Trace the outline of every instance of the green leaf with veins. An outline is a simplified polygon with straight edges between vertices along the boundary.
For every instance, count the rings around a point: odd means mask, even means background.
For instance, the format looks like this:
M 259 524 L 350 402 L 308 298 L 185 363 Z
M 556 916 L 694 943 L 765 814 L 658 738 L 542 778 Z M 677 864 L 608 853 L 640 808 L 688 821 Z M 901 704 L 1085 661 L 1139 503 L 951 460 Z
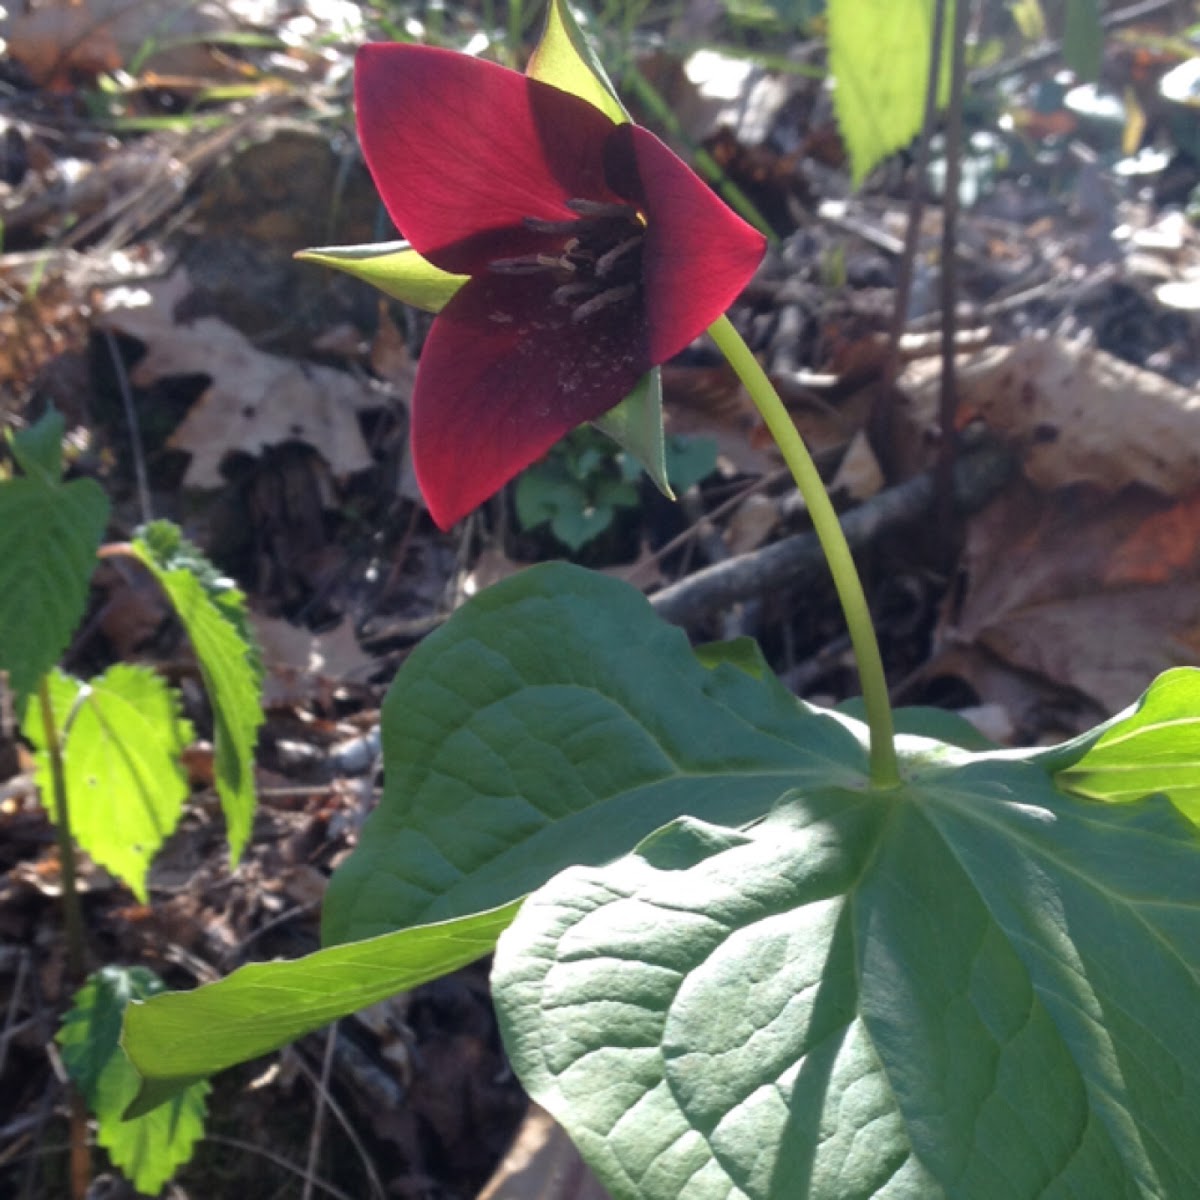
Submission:
M 119 1045 L 122 1019 L 131 1001 L 144 1000 L 165 990 L 161 980 L 146 968 L 109 966 L 92 975 L 78 993 L 58 1035 L 64 1063 L 98 1122 L 97 1142 L 106 1149 L 112 1161 L 143 1195 L 156 1195 L 178 1167 L 190 1159 L 196 1142 L 203 1136 L 208 1083 L 193 1083 L 160 1108 L 129 1122 L 122 1115 L 137 1092 L 140 1078 Z
M 853 181 L 857 186 L 881 159 L 907 145 L 921 129 L 930 63 L 934 0 L 828 0 L 829 65 L 834 84 L 833 100 L 840 130 L 849 155 Z M 949 93 L 950 67 L 949 60 L 950 36 L 943 37 L 943 55 L 939 81 L 939 105 L 946 103 Z M 953 30 L 955 0 L 947 0 L 944 29 Z
M 120 663 L 87 684 L 57 671 L 49 677 L 51 706 L 61 740 L 72 836 L 91 857 L 125 882 L 143 903 L 147 900 L 145 878 L 154 855 L 178 823 L 189 788 L 179 755 L 194 735 L 190 723 L 180 716 L 178 694 L 150 669 Z M 52 781 L 40 706 L 30 706 L 21 732 L 37 747 L 37 780 L 48 812 L 55 818 Z
M 358 846 L 331 879 L 323 914 L 325 941 L 342 942 L 492 907 L 532 891 L 569 864 L 601 861 L 626 852 L 652 830 L 684 813 L 732 824 L 756 818 L 788 788 L 807 785 L 865 786 L 866 756 L 853 725 L 802 705 L 772 678 L 767 684 L 718 657 L 711 669 L 696 658 L 683 632 L 660 621 L 642 595 L 625 584 L 566 564 L 542 564 L 501 582 L 475 598 L 409 656 L 384 700 L 381 725 L 386 770 L 384 796 L 365 824 Z
M 1132 708 L 1104 726 L 1082 757 L 1055 776 L 1063 789 L 1092 799 L 1123 803 L 1155 793 L 1165 794 L 1193 823 L 1200 824 L 1200 669 L 1179 668 L 1163 673 Z
M 261 704 L 262 664 L 249 624 L 244 595 L 169 523 L 159 521 L 145 527 L 133 543 L 133 550 L 163 587 L 192 644 L 213 710 L 216 785 L 226 820 L 232 861 L 236 863 L 249 837 L 255 802 L 253 759 L 258 729 L 263 719 Z
M 62 417 L 51 411 L 33 427 L 10 437 L 11 453 L 26 474 L 0 482 L 0 672 L 7 672 L 19 715 L 41 679 L 60 658 L 84 612 L 96 554 L 107 523 L 110 504 L 98 484 L 90 479 L 61 481 L 61 442 L 64 425 Z
M 1200 857 L 1193 829 L 1162 799 L 1107 809 L 1061 794 L 1038 767 L 1018 762 L 975 762 L 962 754 L 957 765 L 908 757 L 904 789 L 877 795 L 816 788 L 785 796 L 761 823 L 737 830 L 684 819 L 648 837 L 634 853 L 606 866 L 567 870 L 529 899 L 498 947 L 492 985 L 507 1048 L 523 1084 L 565 1127 L 614 1199 L 881 1200 L 1033 1200 L 1045 1197 L 1188 1197 L 1200 1194 L 1200 1143 L 1193 1134 L 1200 1097 L 1200 1043 L 1192 1029 L 1200 1001 Z
M 169 993 L 129 1008 L 122 1043 L 144 1081 L 130 1115 L 147 1112 L 205 1076 L 269 1052 L 336 1019 L 459 968 L 489 953 L 501 931 L 514 919 L 519 900 L 498 909 L 439 924 L 418 927 L 353 944 L 322 950 L 295 961 L 249 964 L 223 979 L 187 992 Z M 219 1030 L 219 1038 L 202 1035 L 208 1030 Z

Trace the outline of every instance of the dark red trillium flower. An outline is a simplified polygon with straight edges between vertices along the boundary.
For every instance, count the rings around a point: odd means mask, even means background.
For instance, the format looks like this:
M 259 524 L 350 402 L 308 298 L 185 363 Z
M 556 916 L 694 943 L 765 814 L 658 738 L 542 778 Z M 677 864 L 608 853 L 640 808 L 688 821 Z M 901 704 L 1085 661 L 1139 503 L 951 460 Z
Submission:
M 385 205 L 400 232 L 420 255 L 442 270 L 470 277 L 436 317 L 420 358 L 412 409 L 412 453 L 419 484 L 436 524 L 446 529 L 546 451 L 569 430 L 608 411 L 629 394 L 648 370 L 672 357 L 722 314 L 754 273 L 764 250 L 764 238 L 728 209 L 698 177 L 653 134 L 633 124 L 618 124 L 583 99 L 513 71 L 455 52 L 420 46 L 377 44 L 361 47 L 356 60 L 356 115 L 364 154 Z

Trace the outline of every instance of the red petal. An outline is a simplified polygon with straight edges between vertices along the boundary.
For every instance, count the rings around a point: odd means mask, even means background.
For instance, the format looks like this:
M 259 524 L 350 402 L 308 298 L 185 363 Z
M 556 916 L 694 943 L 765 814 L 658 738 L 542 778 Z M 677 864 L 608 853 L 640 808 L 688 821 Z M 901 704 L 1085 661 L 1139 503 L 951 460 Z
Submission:
M 435 522 L 445 530 L 543 454 L 568 431 L 619 404 L 649 367 L 643 311 L 637 301 L 604 309 L 583 322 L 573 323 L 570 309 L 548 302 L 546 278 L 483 275 L 465 284 L 436 319 L 421 354 L 412 407 L 412 453 L 418 482 Z
M 646 215 L 647 224 L 642 263 L 652 364 L 660 364 L 671 358 L 723 314 L 755 273 L 767 245 L 764 236 L 735 214 L 695 173 L 654 135 L 639 126 L 621 125 L 610 136 L 608 160 L 610 183 L 627 199 L 636 203 Z
M 456 52 L 433 47 L 368 43 L 357 52 L 355 78 L 358 130 L 366 159 L 385 204 L 398 229 L 419 253 L 444 270 L 473 275 L 494 258 L 520 255 L 544 246 L 544 235 L 531 234 L 521 226 L 525 216 L 561 221 L 575 215 L 563 205 L 571 197 L 618 200 L 605 183 L 602 147 L 615 127 L 610 119 L 587 102 L 514 71 Z

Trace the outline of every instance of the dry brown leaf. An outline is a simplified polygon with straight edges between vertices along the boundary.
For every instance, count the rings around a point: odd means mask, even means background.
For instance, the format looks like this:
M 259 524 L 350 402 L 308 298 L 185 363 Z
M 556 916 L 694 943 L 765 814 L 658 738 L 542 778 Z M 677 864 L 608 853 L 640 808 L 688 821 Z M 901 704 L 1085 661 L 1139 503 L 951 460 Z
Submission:
M 882 469 L 865 433 L 860 430 L 854 436 L 828 489 L 833 494 L 843 493 L 857 501 L 862 501 L 879 492 L 886 483 Z
M 141 387 L 171 375 L 206 375 L 213 381 L 172 436 L 170 444 L 193 455 L 183 482 L 188 487 L 222 487 L 220 463 L 232 451 L 255 454 L 270 446 L 290 441 L 304 442 L 319 450 L 335 475 L 342 476 L 371 467 L 372 461 L 355 413 L 382 405 L 382 397 L 349 375 L 327 367 L 303 364 L 260 351 L 236 329 L 212 317 L 177 325 L 172 314 L 189 287 L 183 271 L 147 288 L 124 289 L 114 294 L 103 318 L 106 326 L 144 342 L 148 351 L 132 372 L 133 382 Z
M 489 1182 L 479 1194 L 478 1200 L 608 1200 L 608 1195 L 585 1164 L 562 1128 L 540 1107 L 531 1105 L 512 1145 Z
M 10 55 L 21 62 L 36 83 L 53 89 L 67 88 L 78 82 L 127 65 L 136 54 L 161 43 L 168 43 L 148 58 L 160 72 L 214 76 L 218 63 L 199 37 L 231 28 L 231 16 L 217 4 L 183 0 L 43 0 L 27 6 L 15 5 L 6 36 Z
M 376 666 L 375 661 L 361 650 L 350 621 L 345 619 L 333 629 L 322 633 L 314 633 L 283 620 L 253 613 L 250 620 L 260 646 L 266 673 L 264 684 L 264 705 L 268 707 L 292 707 L 305 706 L 343 683 L 361 681 Z
M 1047 489 L 1088 482 L 1113 492 L 1136 482 L 1172 496 L 1184 495 L 1200 485 L 1200 393 L 1183 389 L 1157 373 L 1137 368 L 1104 352 L 1051 339 L 1031 338 L 1007 347 L 993 349 L 962 360 L 958 367 L 959 413 L 961 423 L 978 418 L 998 433 L 1024 447 L 1024 471 L 1033 482 Z M 939 365 L 935 362 L 915 362 L 902 375 L 899 386 L 911 397 L 911 416 L 919 428 L 936 424 Z
M 978 646 L 1011 666 L 1077 690 L 1110 713 L 1134 700 L 1159 672 L 1176 665 L 1200 665 L 1200 491 L 1172 505 L 1143 488 L 1108 496 L 1087 487 L 1047 494 L 1019 483 L 971 523 L 965 555 L 967 590 L 956 614 L 943 620 L 937 636 L 942 647 Z

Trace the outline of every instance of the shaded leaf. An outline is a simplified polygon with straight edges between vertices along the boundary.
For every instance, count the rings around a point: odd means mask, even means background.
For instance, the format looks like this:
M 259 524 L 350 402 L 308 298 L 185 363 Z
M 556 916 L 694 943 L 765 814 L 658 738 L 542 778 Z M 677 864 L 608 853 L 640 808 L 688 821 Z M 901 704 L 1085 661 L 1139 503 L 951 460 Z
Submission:
M 503 907 L 445 923 L 417 927 L 366 941 L 323 950 L 294 961 L 249 964 L 223 979 L 188 992 L 168 993 L 127 1010 L 123 1039 L 125 1050 L 144 1081 L 130 1115 L 148 1112 L 198 1080 L 234 1064 L 265 1054 L 342 1016 L 457 969 L 489 953 L 519 908 L 519 900 Z M 203 1030 L 219 1030 L 220 1037 L 203 1037 Z
M 180 716 L 178 693 L 152 670 L 120 663 L 87 684 L 56 671 L 49 679 L 51 705 L 62 746 L 72 837 L 98 862 L 124 881 L 143 903 L 147 898 L 145 880 L 152 858 L 177 825 L 190 786 L 179 755 L 193 736 L 192 725 Z M 37 779 L 48 810 L 55 818 L 51 772 L 40 708 L 30 707 L 22 732 L 38 749 Z
M 498 947 L 492 983 L 507 1047 L 524 1085 L 566 1128 L 616 1200 L 921 1198 L 1028 1200 L 1047 1196 L 1184 1197 L 1200 1188 L 1200 1145 L 1191 1133 L 1200 1093 L 1200 1047 L 1191 1030 L 1200 990 L 1193 964 L 1200 939 L 1200 858 L 1193 829 L 1161 800 L 1103 809 L 1060 793 L 1038 767 L 1022 762 L 974 762 L 961 753 L 956 764 L 907 758 L 903 791 L 871 794 L 824 788 L 788 797 L 761 823 L 739 831 L 681 819 L 609 867 L 569 869 L 530 898 Z
M 864 749 L 840 720 L 804 707 L 773 680 L 766 687 L 738 666 L 724 662 L 709 670 L 696 659 L 683 632 L 661 622 L 640 593 L 618 581 L 563 564 L 544 564 L 503 581 L 475 598 L 409 656 L 386 697 L 380 719 L 387 774 L 382 801 L 366 822 L 358 845 L 330 882 L 323 915 L 325 941 L 345 941 L 487 908 L 524 895 L 573 862 L 599 862 L 626 852 L 645 835 L 683 813 L 733 824 L 755 818 L 788 788 L 831 781 L 857 787 L 866 777 Z
M 262 666 L 247 623 L 244 597 L 231 581 L 219 575 L 192 544 L 166 521 L 147 526 L 133 544 L 133 550 L 163 587 L 183 625 L 195 651 L 214 716 L 216 785 L 226 819 L 232 862 L 238 860 L 248 839 L 255 802 L 253 758 L 258 729 L 264 719 L 261 706 Z
M 60 480 L 62 417 L 52 412 L 31 429 L 12 436 L 13 453 L 27 474 L 0 482 L 0 631 L 0 671 L 7 671 L 19 714 L 39 681 L 59 659 L 84 611 L 95 558 L 107 521 L 110 504 L 98 484 L 88 478 L 64 483 Z
M 126 1122 L 122 1115 L 138 1090 L 138 1075 L 119 1045 L 122 1018 L 131 1001 L 144 1000 L 164 990 L 161 980 L 146 968 L 109 966 L 92 975 L 76 995 L 74 1005 L 65 1018 L 58 1039 L 69 1074 L 80 1089 L 98 1123 L 97 1141 L 140 1193 L 155 1196 L 178 1167 L 190 1159 L 196 1142 L 203 1136 L 209 1085 L 201 1081 L 190 1085 L 161 1108 Z

